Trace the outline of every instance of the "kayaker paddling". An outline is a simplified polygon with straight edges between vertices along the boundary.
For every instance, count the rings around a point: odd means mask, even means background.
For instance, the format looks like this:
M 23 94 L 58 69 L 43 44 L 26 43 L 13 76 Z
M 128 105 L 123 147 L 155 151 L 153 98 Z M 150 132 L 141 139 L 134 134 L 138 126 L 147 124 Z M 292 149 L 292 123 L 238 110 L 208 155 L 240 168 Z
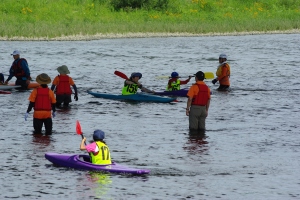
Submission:
M 125 80 L 123 89 L 122 90 L 122 95 L 127 95 L 136 94 L 139 87 L 141 90 L 141 91 L 149 93 L 155 93 L 155 91 L 147 89 L 148 88 L 143 87 L 143 85 L 138 81 L 142 78 L 142 74 L 138 72 L 133 72 L 128 80 Z
M 187 84 L 190 80 L 192 77 L 193 76 L 189 76 L 189 78 L 184 81 L 181 81 L 179 78 L 179 74 L 177 72 L 173 72 L 172 71 L 171 76 L 168 82 L 167 86 L 166 91 L 175 91 L 180 90 L 180 85 Z
M 93 138 L 94 142 L 90 144 L 86 145 L 85 144 L 86 139 L 84 136 L 83 138 L 80 145 L 80 150 L 88 152 L 91 158 L 92 163 L 95 164 L 102 165 L 106 165 L 111 164 L 111 158 L 109 149 L 103 139 L 105 138 L 105 134 L 102 130 L 96 129 L 93 134 Z

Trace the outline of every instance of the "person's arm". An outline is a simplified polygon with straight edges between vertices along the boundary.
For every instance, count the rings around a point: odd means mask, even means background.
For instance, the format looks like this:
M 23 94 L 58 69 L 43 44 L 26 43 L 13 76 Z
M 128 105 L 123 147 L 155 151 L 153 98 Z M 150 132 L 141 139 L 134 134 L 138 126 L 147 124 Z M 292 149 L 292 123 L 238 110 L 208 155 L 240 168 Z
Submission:
M 190 80 L 192 76 L 188 76 L 190 77 L 184 81 L 180 81 L 180 85 L 187 84 Z
M 154 90 L 150 90 L 146 88 L 141 85 L 141 88 L 140 88 L 142 92 L 152 93 L 156 93 L 155 92 Z
M 12 78 L 14 75 L 12 67 L 11 67 L 9 71 L 9 75 L 5 82 L 5 84 L 9 84 L 8 83 Z
M 74 97 L 75 101 L 78 101 L 78 93 L 76 85 L 75 84 L 73 85 L 72 86 L 74 90 L 74 94 L 75 92 Z
M 210 99 L 209 99 L 206 105 L 206 112 L 208 113 L 209 108 L 210 104 Z
M 29 113 L 31 111 L 35 104 L 35 102 L 31 102 L 30 100 L 30 102 L 27 109 L 27 113 Z
M 86 138 L 84 137 L 81 142 L 80 147 L 81 152 L 82 151 L 86 150 L 85 144 Z
M 188 97 L 187 105 L 186 110 L 186 115 L 189 116 L 190 109 L 192 101 L 192 97 Z

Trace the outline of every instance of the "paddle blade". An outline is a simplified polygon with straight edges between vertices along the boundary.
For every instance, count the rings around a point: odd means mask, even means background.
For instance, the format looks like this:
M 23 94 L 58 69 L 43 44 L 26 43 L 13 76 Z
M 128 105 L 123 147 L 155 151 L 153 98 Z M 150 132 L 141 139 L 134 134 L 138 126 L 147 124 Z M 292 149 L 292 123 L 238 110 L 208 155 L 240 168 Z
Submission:
M 128 80 L 128 77 L 123 73 L 119 71 L 115 71 L 114 74 L 124 79 Z
M 80 124 L 78 120 L 76 122 L 76 130 L 77 134 L 82 135 L 81 125 Z
M 203 73 L 205 74 L 205 79 L 214 79 L 214 73 L 212 72 L 207 72 Z

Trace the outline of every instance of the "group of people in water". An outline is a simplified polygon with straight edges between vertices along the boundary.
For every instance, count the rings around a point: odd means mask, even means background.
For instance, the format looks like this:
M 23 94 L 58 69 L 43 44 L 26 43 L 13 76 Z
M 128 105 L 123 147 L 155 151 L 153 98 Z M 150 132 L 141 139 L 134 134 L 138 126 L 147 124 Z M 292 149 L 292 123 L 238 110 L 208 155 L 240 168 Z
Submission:
M 50 88 L 47 87 L 51 82 L 51 78 L 45 73 L 40 74 L 36 77 L 36 81 L 40 85 L 36 88 L 34 88 L 29 97 L 29 104 L 24 117 L 26 121 L 32 109 L 34 109 L 33 120 L 34 133 L 41 134 L 43 125 L 44 125 L 46 134 L 50 135 L 52 132 L 52 117 L 56 117 L 56 108 L 67 108 L 72 100 L 71 98 L 72 92 L 71 86 L 74 91 L 74 100 L 78 102 L 78 91 L 73 79 L 69 76 L 70 72 L 66 64 L 57 68 L 59 75 L 55 77 Z M 211 94 L 210 88 L 204 83 L 205 75 L 202 71 L 198 71 L 195 75 L 195 83 L 189 89 L 187 93 L 188 101 L 187 99 L 186 115 L 189 116 L 189 130 L 200 130 L 205 131 L 205 122 L 209 110 Z M 111 160 L 109 148 L 104 141 L 105 134 L 102 130 L 96 129 L 93 134 L 94 142 L 85 146 L 86 138 L 84 137 L 80 144 L 80 150 L 86 151 L 90 154 L 92 163 L 97 164 L 111 164 Z M 16 77 L 15 85 L 19 85 L 22 90 L 28 89 L 31 79 L 30 72 L 26 58 L 20 58 L 20 52 L 16 50 L 11 54 L 14 59 L 7 78 L 4 82 L 4 76 L 0 72 L 0 84 L 7 84 L 14 77 Z M 211 81 L 214 84 L 219 81 L 220 85 L 218 90 L 225 91 L 229 89 L 230 85 L 229 79 L 230 75 L 230 67 L 227 61 L 227 57 L 224 53 L 219 56 L 219 65 L 216 72 L 216 78 Z M 134 72 L 128 79 L 124 81 L 124 86 L 122 90 L 122 95 L 136 94 L 139 87 L 143 92 L 154 93 L 156 92 L 145 88 L 139 81 L 142 77 L 141 72 Z M 180 85 L 186 84 L 191 80 L 192 76 L 183 81 L 179 79 L 179 74 L 176 72 L 172 72 L 167 84 L 166 91 L 171 91 L 180 90 Z

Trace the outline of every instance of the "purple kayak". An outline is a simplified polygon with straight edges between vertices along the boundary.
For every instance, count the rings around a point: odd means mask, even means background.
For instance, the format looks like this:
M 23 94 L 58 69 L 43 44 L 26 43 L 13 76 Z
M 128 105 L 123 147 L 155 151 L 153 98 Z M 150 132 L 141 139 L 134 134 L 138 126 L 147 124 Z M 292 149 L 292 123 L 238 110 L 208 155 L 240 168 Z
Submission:
M 132 168 L 122 165 L 120 165 L 114 162 L 112 164 L 108 165 L 100 165 L 92 164 L 90 161 L 90 157 L 87 155 L 62 154 L 48 152 L 45 154 L 45 158 L 51 162 L 55 165 L 64 167 L 68 167 L 76 169 L 95 171 L 104 171 L 112 173 L 125 173 L 137 175 L 145 174 L 149 174 L 151 170 L 143 169 L 138 169 Z
M 155 95 L 172 96 L 183 97 L 187 97 L 187 95 L 188 89 L 181 89 L 179 90 L 171 91 L 155 92 Z

